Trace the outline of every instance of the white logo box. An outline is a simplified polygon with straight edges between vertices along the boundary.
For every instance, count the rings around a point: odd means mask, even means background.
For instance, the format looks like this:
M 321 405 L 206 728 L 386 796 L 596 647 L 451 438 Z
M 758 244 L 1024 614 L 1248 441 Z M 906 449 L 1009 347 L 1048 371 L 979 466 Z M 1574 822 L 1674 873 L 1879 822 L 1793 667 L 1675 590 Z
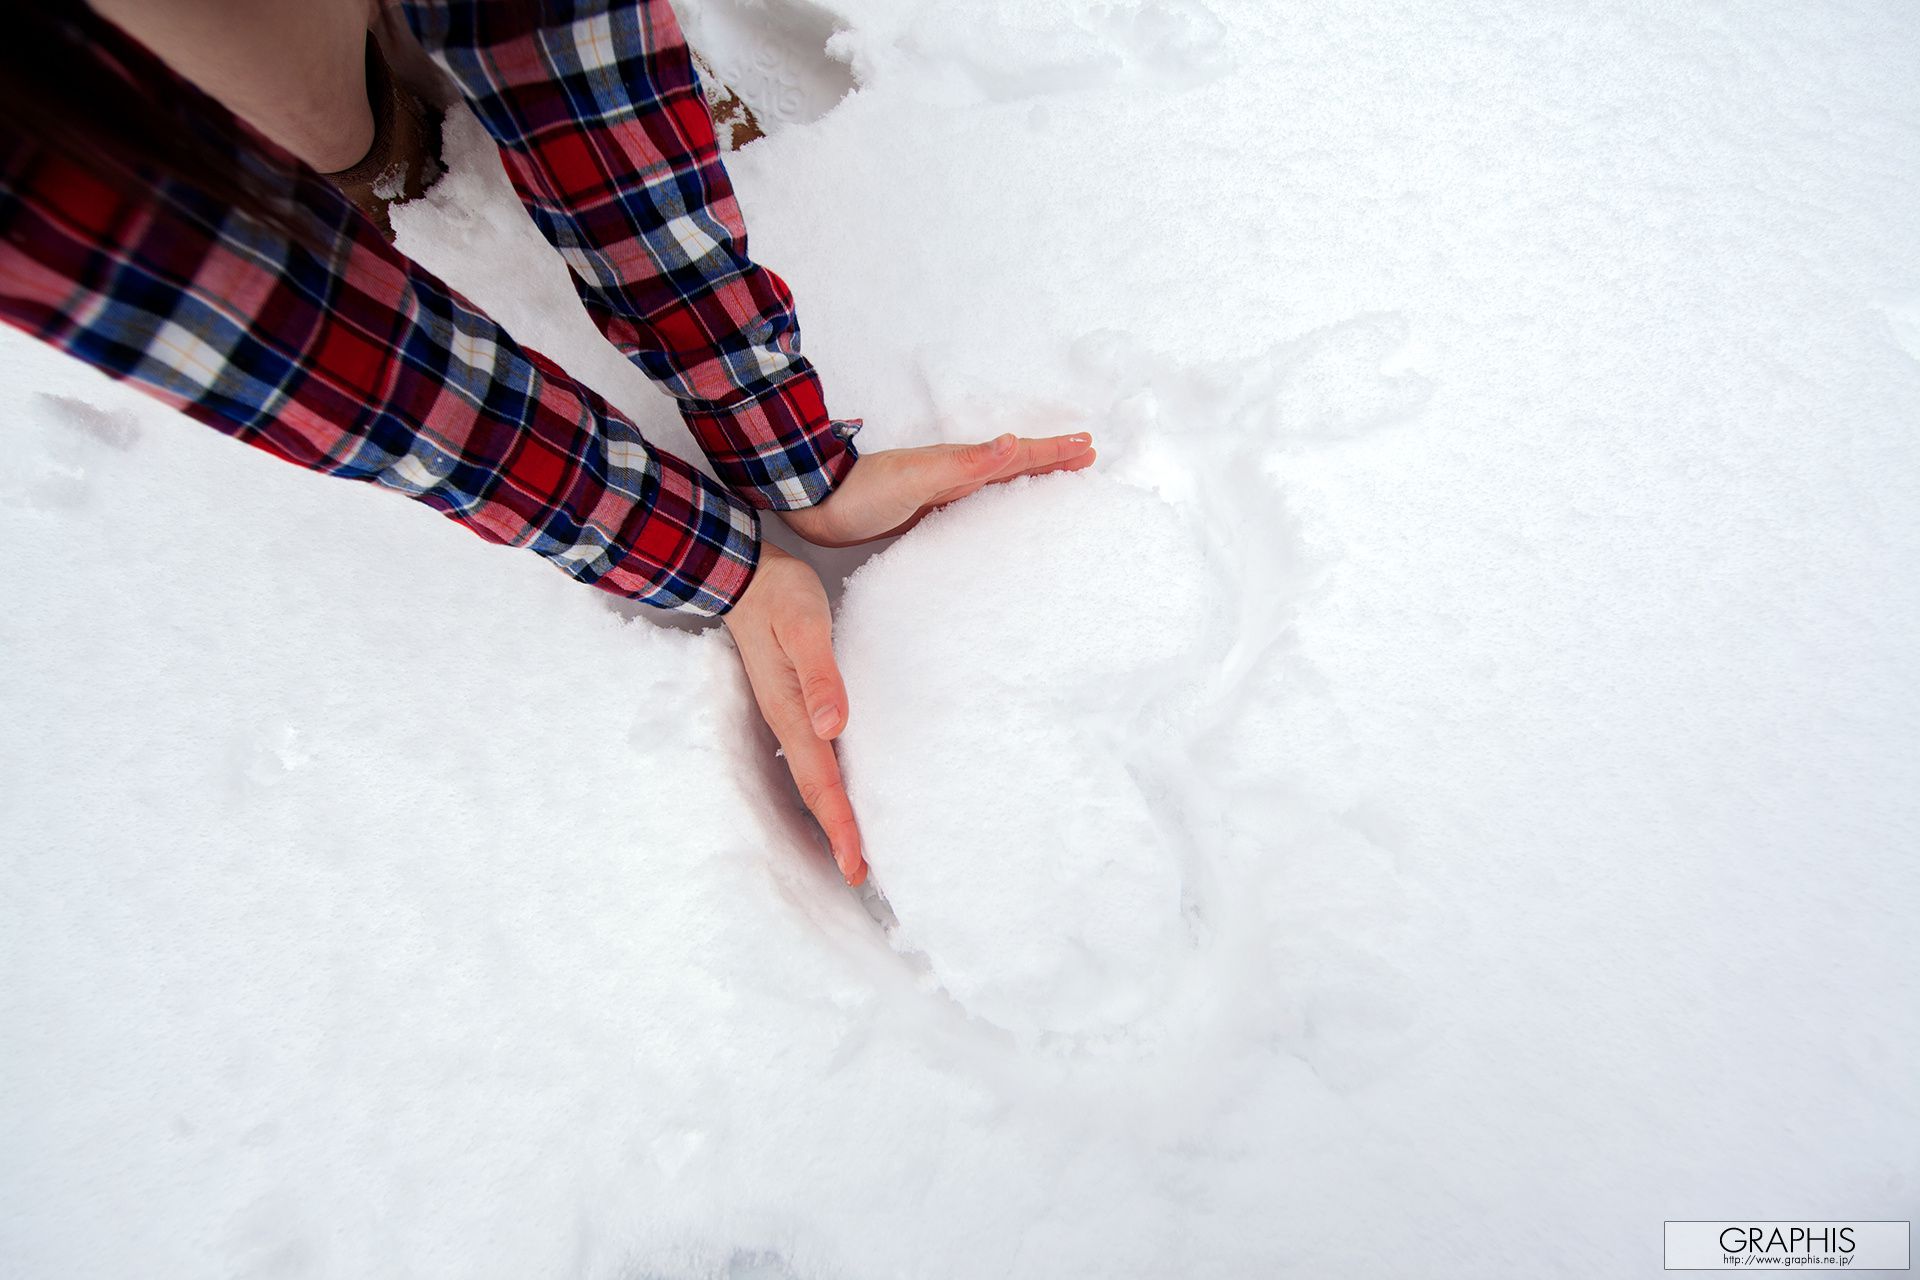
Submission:
M 1911 1225 L 1910 1221 L 1760 1220 L 1727 1220 L 1723 1221 L 1667 1221 L 1664 1225 L 1664 1269 L 1673 1270 L 1777 1269 L 1784 1272 L 1820 1269 L 1903 1271 L 1911 1268 Z

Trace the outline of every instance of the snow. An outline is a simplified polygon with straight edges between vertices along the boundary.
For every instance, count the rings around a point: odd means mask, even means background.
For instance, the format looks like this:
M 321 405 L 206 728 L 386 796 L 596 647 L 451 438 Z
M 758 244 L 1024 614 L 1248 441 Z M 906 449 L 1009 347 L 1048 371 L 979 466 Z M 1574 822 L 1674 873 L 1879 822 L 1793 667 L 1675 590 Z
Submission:
M 842 754 L 866 839 L 886 869 L 884 889 L 903 930 L 946 990 L 982 1019 L 1024 1034 L 1116 1031 L 1135 1019 L 1188 950 L 1181 885 L 1193 877 L 1175 837 L 1171 798 L 1140 775 L 1185 723 L 1167 708 L 1220 653 L 1208 653 L 1209 616 L 1193 608 L 1193 598 L 1218 598 L 1204 554 L 1175 509 L 1151 494 L 1105 478 L 1061 477 L 1001 487 L 938 515 L 893 550 L 862 567 L 849 583 L 837 646 L 850 693 L 864 711 Z M 1180 584 L 1181 590 L 1141 594 L 1142 583 Z
M 1084 427 L 1102 447 L 1096 470 L 977 495 L 884 550 L 815 557 L 835 584 L 852 716 L 842 747 L 880 898 L 844 890 L 792 797 L 721 632 L 661 627 L 399 499 L 280 467 L 4 334 L 0 636 L 0 1272 L 24 1276 L 704 1276 L 1619 1275 L 1657 1272 L 1661 1220 L 1740 1214 L 1912 1219 L 1920 1186 L 1920 862 L 1920 343 L 1920 23 L 1896 4 L 1587 5 L 970 0 L 689 0 L 686 22 L 723 72 L 759 68 L 774 131 L 732 161 L 757 255 L 792 283 L 836 411 L 866 417 L 866 448 Z M 683 453 L 692 447 L 663 401 L 596 336 L 468 119 L 453 121 L 451 177 L 396 218 L 404 247 Z

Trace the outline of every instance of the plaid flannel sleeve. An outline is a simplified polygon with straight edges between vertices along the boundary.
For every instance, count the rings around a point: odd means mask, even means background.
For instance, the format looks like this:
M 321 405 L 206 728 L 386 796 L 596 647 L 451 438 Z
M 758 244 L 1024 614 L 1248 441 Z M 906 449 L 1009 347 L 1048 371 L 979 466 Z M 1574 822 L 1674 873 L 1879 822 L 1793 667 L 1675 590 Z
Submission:
M 539 228 L 567 260 L 588 310 L 608 338 L 673 395 L 721 481 L 756 507 L 786 510 L 810 506 L 825 498 L 853 465 L 856 422 L 830 419 L 817 374 L 802 354 L 791 294 L 779 277 L 749 260 L 745 230 L 685 41 L 667 0 L 402 0 L 401 7 L 420 42 L 451 75 L 501 149 L 508 172 Z
M 757 513 L 683 461 L 650 447 L 631 423 L 544 358 L 528 351 L 444 284 L 397 253 L 331 186 L 265 146 L 233 157 L 265 192 L 312 231 L 310 247 L 177 184 L 157 180 L 142 196 L 128 195 L 45 147 L 0 143 L 0 318 L 240 440 L 315 471 L 381 484 L 432 506 L 490 541 L 532 549 L 585 583 L 653 605 L 707 615 L 725 612 L 745 589 L 758 558 Z

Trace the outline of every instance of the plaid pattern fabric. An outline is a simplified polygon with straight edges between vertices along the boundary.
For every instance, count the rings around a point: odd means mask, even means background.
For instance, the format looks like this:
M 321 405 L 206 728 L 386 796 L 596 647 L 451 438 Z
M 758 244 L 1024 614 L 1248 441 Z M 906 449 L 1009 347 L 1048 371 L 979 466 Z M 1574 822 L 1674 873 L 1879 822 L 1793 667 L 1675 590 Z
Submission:
M 400 6 L 420 42 L 452 77 L 501 149 L 507 171 L 538 226 L 568 262 L 587 309 L 609 339 L 679 400 L 684 417 L 724 484 L 758 507 L 789 510 L 819 503 L 852 465 L 855 422 L 829 419 L 817 376 L 801 354 L 791 295 L 780 278 L 748 259 L 746 235 L 688 48 L 666 0 L 407 0 Z
M 178 183 L 157 178 L 133 196 L 34 141 L 0 134 L 0 318 L 136 385 L 204 423 L 301 466 L 396 489 L 440 510 L 491 541 L 533 549 L 582 581 L 656 606 L 717 615 L 735 603 L 757 563 L 759 524 L 752 508 L 679 459 L 652 448 L 629 421 L 395 250 L 326 182 L 263 140 L 232 150 L 232 163 L 305 233 L 291 238 Z M 631 223 L 624 241 L 590 242 L 579 237 L 619 230 L 604 217 L 555 237 L 576 264 L 595 252 L 630 272 L 615 292 L 583 279 L 581 288 L 609 336 L 636 335 L 629 349 L 681 397 L 703 440 L 718 441 L 715 462 L 759 506 L 801 506 L 826 494 L 854 460 L 840 427 L 826 418 L 813 372 L 800 359 L 785 287 L 744 259 L 744 238 L 730 234 L 728 254 L 686 261 L 646 274 L 659 248 Z M 449 66 L 470 55 L 532 87 L 540 78 L 527 62 L 549 47 L 562 51 L 557 78 L 585 73 L 569 9 L 555 28 L 526 20 L 540 5 L 498 3 L 421 5 L 411 15 Z M 582 190 L 578 156 L 631 156 L 605 142 L 594 120 L 537 115 L 528 124 L 569 167 L 545 180 L 555 192 Z M 82 18 L 103 58 L 192 100 L 203 121 L 229 117 L 103 20 Z M 661 180 L 661 170 L 615 167 L 590 205 L 660 206 L 623 192 Z M 664 4 L 635 9 L 653 59 L 681 45 Z M 674 109 L 639 82 L 616 132 L 632 133 L 646 112 Z M 529 88 L 541 114 L 584 100 Z M 720 225 L 737 229 L 738 216 L 720 175 Z M 692 136 L 694 120 L 682 112 L 668 132 Z M 719 382 L 751 367 L 763 374 L 742 385 Z M 504 13 L 510 30 L 478 52 Z M 565 220 L 535 209 L 550 234 Z M 720 315 L 752 321 L 721 331 Z M 748 315 L 742 297 L 770 302 Z M 685 339 L 695 332 L 711 337 L 710 349 Z M 674 162 L 699 163 L 695 144 Z M 713 191 L 708 175 L 686 190 Z

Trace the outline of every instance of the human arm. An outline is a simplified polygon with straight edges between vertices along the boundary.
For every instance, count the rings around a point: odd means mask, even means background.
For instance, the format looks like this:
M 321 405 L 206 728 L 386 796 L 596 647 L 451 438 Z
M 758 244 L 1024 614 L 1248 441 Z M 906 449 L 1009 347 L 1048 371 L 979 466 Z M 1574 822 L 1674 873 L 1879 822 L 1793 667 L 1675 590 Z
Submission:
M 486 419 L 477 410 L 492 398 L 462 370 L 481 338 L 470 324 L 442 342 L 437 324 L 396 332 L 395 360 L 441 368 L 445 389 L 425 387 L 410 369 L 364 364 L 368 299 L 344 297 L 374 286 L 338 284 L 327 295 L 342 308 L 344 332 L 321 323 L 306 342 L 238 325 L 221 297 L 199 297 L 148 257 L 137 234 L 115 255 L 124 298 L 88 290 L 105 250 L 76 236 L 84 225 L 124 230 L 165 212 L 140 210 L 75 167 L 36 171 L 0 148 L 0 316 L 235 437 L 311 469 L 375 481 L 430 503 L 492 540 L 530 545 L 585 582 L 655 604 L 724 615 L 762 714 L 777 735 L 801 796 L 827 833 L 836 862 L 851 884 L 866 877 L 860 841 L 830 741 L 848 721 L 847 698 L 833 662 L 830 613 L 818 578 L 803 563 L 757 541 L 757 516 L 677 458 L 650 450 L 627 423 L 531 353 L 494 352 L 494 367 L 520 386 L 523 424 Z M 186 275 L 218 280 L 247 297 L 277 287 L 252 276 L 232 247 L 207 252 Z M 267 415 L 257 374 L 285 360 L 278 415 Z M 379 411 L 357 407 L 351 388 L 372 381 L 390 389 Z M 581 523 L 565 513 L 576 499 L 600 521 Z M 616 529 L 629 541 L 609 550 L 597 544 Z M 280 317 L 293 305 L 283 298 L 265 308 Z
M 793 299 L 783 280 L 748 257 L 746 232 L 686 45 L 667 0 L 408 0 L 402 10 L 422 46 L 446 70 L 500 148 L 507 171 L 535 223 L 567 262 L 587 311 L 609 340 L 673 397 L 722 483 L 755 508 L 789 510 L 818 504 L 843 479 L 857 457 L 850 441 L 859 423 L 829 418 L 818 376 L 802 354 Z
M 91 18 L 90 40 L 122 72 L 195 109 L 191 114 L 254 191 L 292 223 L 293 235 L 155 171 L 118 184 L 35 139 L 0 135 L 0 317 L 225 433 L 310 469 L 381 484 L 434 507 L 491 541 L 529 547 L 585 583 L 658 606 L 708 614 L 723 612 L 744 589 L 757 556 L 758 522 L 752 511 L 685 463 L 647 445 L 630 423 L 549 363 L 525 350 L 436 278 L 395 252 L 335 190 L 275 147 L 250 144 L 231 117 L 105 21 Z
M 420 42 L 450 75 L 501 149 L 507 171 L 534 221 L 567 260 L 586 308 L 606 336 L 674 397 L 721 481 L 755 507 L 780 510 L 800 535 L 820 545 L 847 545 L 899 532 L 930 509 L 998 480 L 1091 464 L 1090 441 L 1078 436 L 1016 441 L 1000 456 L 983 444 L 868 453 L 857 468 L 851 439 L 859 423 L 829 418 L 818 376 L 800 353 L 800 331 L 791 294 L 780 278 L 748 257 L 746 231 L 684 39 L 666 0 L 410 0 L 402 7 Z

